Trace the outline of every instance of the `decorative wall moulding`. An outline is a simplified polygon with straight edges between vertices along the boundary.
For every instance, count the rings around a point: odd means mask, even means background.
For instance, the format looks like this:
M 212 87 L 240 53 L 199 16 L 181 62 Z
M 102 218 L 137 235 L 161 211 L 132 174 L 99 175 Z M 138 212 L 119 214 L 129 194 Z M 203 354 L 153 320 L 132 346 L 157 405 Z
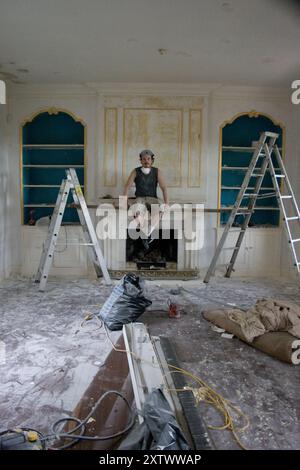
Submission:
M 212 95 L 213 99 L 222 99 L 226 100 L 251 98 L 252 99 L 277 100 L 286 100 L 290 102 L 290 89 L 269 87 L 260 87 L 238 86 L 222 86 L 217 89 L 212 91 Z
M 123 133 L 123 182 L 125 182 L 130 172 L 136 165 L 136 158 L 141 148 L 152 148 L 155 153 L 159 148 L 160 156 L 160 167 L 164 173 L 168 175 L 168 187 L 180 187 L 182 179 L 182 139 L 183 113 L 182 109 L 149 109 L 124 108 Z
M 93 82 L 85 84 L 101 94 L 107 95 L 111 94 L 132 95 L 139 95 L 143 94 L 148 95 L 165 95 L 188 96 L 207 96 L 214 90 L 220 87 L 220 84 L 214 83 L 197 83 L 193 84 L 183 83 L 121 83 L 91 83 Z
M 96 96 L 97 92 L 93 89 L 88 86 L 84 85 L 74 84 L 25 84 L 19 85 L 14 83 L 11 87 L 11 94 L 14 98 L 14 96 L 30 97 L 52 97 L 61 96 L 65 97 L 72 96 Z
M 177 96 L 176 94 L 168 95 L 145 95 L 141 94 L 129 95 L 116 94 L 114 95 L 103 95 L 103 103 L 104 107 L 119 108 L 154 109 L 160 109 L 164 108 L 173 109 L 181 109 L 188 112 L 191 108 L 196 109 L 203 108 L 205 99 L 203 96 Z
M 4 81 L 2 80 L 0 80 L 0 104 L 6 104 L 6 85 Z
M 115 187 L 117 184 L 118 167 L 117 165 L 118 161 L 117 161 L 118 131 L 117 118 L 118 120 L 117 112 L 117 108 L 105 108 L 104 113 L 104 160 L 103 164 L 104 168 L 104 186 L 111 187 L 109 186 Z
M 104 139 L 103 186 L 110 187 L 124 186 L 129 174 L 138 164 L 138 156 L 141 148 L 151 148 L 158 157 L 158 165 L 167 176 L 168 186 L 172 188 L 181 188 L 184 182 L 184 188 L 199 188 L 201 184 L 202 124 L 202 111 L 203 97 L 168 97 L 164 98 L 150 97 L 108 97 L 104 101 Z M 119 103 L 119 107 L 112 107 L 115 102 Z M 154 105 L 148 108 L 147 104 Z M 136 106 L 125 106 L 131 104 Z M 122 167 L 122 174 L 119 172 Z

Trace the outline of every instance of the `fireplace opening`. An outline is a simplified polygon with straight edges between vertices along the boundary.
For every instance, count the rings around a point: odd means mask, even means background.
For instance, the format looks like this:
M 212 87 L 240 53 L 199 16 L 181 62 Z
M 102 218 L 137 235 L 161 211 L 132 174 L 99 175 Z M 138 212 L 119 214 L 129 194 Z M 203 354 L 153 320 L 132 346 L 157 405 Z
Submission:
M 167 240 L 162 237 L 162 230 L 159 230 L 159 238 L 155 239 L 147 247 L 141 238 L 134 240 L 127 233 L 126 248 L 126 262 L 131 263 L 136 263 L 137 269 L 162 269 L 166 268 L 171 264 L 177 263 L 178 257 L 178 241 L 174 236 L 175 231 L 170 229 L 170 235 Z

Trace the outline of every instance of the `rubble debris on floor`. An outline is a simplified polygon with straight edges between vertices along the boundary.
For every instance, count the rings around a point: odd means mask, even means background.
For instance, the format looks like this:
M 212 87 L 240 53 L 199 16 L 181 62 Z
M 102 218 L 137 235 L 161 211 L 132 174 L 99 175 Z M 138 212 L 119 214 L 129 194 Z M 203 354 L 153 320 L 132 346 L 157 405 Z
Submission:
M 245 447 L 252 449 L 299 449 L 300 431 L 299 427 L 300 411 L 299 385 L 300 379 L 293 365 L 280 362 L 250 347 L 236 338 L 229 341 L 214 331 L 200 313 L 204 309 L 234 306 L 246 310 L 259 298 L 274 297 L 300 304 L 299 286 L 291 281 L 267 279 L 246 280 L 215 278 L 207 286 L 200 281 L 148 281 L 147 296 L 153 303 L 139 319 L 148 326 L 151 335 L 170 338 L 175 349 L 180 366 L 199 377 L 238 407 L 250 418 L 250 424 L 243 436 Z M 90 280 L 49 280 L 46 293 L 39 292 L 36 285 L 29 280 L 7 280 L 0 285 L 1 307 L 1 340 L 5 346 L 6 359 L 1 363 L 0 394 L 1 429 L 17 426 L 32 426 L 47 434 L 50 424 L 62 417 L 71 415 L 110 354 L 112 347 L 103 330 L 94 322 L 81 322 L 90 313 L 97 313 L 111 293 L 112 288 Z M 228 431 L 211 430 L 211 437 L 217 449 L 234 449 L 239 447 Z M 221 420 L 217 411 L 201 402 L 198 407 L 206 423 L 219 425 Z M 171 296 L 183 309 L 183 313 L 176 320 L 169 318 L 167 300 Z M 121 332 L 110 332 L 113 342 L 117 342 Z

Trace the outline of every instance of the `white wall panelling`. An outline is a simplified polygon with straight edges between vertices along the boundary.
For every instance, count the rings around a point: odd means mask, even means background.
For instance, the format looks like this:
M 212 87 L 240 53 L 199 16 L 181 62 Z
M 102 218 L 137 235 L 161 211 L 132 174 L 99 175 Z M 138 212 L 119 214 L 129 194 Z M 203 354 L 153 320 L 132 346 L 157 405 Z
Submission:
M 171 182 L 169 190 L 171 201 L 205 203 L 205 207 L 216 208 L 218 195 L 219 132 L 221 124 L 237 114 L 253 110 L 267 114 L 284 125 L 286 129 L 286 166 L 299 199 L 299 147 L 296 142 L 299 132 L 300 113 L 290 102 L 288 94 L 281 90 L 243 87 L 224 87 L 214 84 L 177 85 L 173 84 L 94 84 L 87 86 L 48 85 L 14 86 L 10 92 L 10 101 L 8 131 L 9 145 L 8 150 L 7 173 L 13 176 L 10 181 L 10 226 L 14 227 L 13 252 L 9 263 L 13 273 L 33 274 L 32 264 L 37 264 L 42 238 L 35 227 L 21 227 L 20 202 L 20 170 L 19 166 L 20 148 L 19 131 L 21 123 L 38 110 L 51 107 L 64 108 L 82 119 L 87 124 L 87 186 L 86 195 L 88 202 L 95 203 L 107 193 L 115 197 L 121 194 L 128 171 L 139 164 L 138 151 L 141 147 L 158 147 L 156 165 L 162 168 Z M 250 228 L 246 248 L 252 246 L 251 273 L 270 275 L 269 267 L 264 268 L 261 263 L 254 260 L 272 247 L 272 273 L 291 274 L 290 258 L 286 256 L 286 243 L 280 235 L 281 229 L 254 229 Z M 213 255 L 218 235 L 216 214 L 205 214 L 205 247 L 195 257 L 189 252 L 180 261 L 182 267 L 198 267 L 205 270 Z M 86 256 L 86 248 L 70 247 L 56 264 L 52 273 L 63 275 L 85 275 L 91 272 Z M 103 246 L 109 257 L 108 266 L 114 269 L 120 269 L 120 264 L 125 258 L 125 243 L 105 241 Z M 72 236 L 80 238 L 80 227 L 75 227 Z M 154 141 L 153 136 L 159 123 L 160 135 Z M 140 133 L 132 132 L 142 120 Z M 167 141 L 174 155 L 168 153 Z

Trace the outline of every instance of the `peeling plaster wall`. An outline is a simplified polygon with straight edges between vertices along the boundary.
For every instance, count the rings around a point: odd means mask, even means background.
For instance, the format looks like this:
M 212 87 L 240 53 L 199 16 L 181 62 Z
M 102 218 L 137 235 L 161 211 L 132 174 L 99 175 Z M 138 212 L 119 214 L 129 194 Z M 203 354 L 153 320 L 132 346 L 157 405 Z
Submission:
M 0 281 L 9 275 L 11 260 L 11 248 L 9 232 L 10 232 L 9 194 L 8 190 L 9 182 L 9 172 L 8 149 L 8 136 L 7 113 L 8 105 L 0 104 Z

